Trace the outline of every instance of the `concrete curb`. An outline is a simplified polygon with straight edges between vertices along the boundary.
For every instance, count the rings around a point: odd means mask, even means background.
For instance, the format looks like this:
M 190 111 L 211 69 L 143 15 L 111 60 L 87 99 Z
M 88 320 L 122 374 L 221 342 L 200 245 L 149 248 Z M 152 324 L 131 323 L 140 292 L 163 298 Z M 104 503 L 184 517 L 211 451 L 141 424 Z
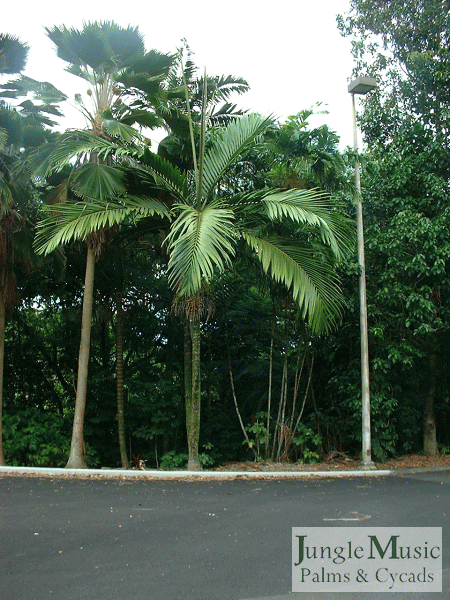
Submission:
M 129 478 L 135 479 L 166 480 L 174 479 L 179 480 L 214 480 L 247 479 L 299 479 L 322 478 L 342 478 L 381 477 L 425 473 L 430 473 L 450 470 L 450 466 L 439 466 L 439 467 L 387 470 L 354 470 L 332 471 L 207 471 L 169 471 L 147 470 L 97 469 L 78 469 L 31 467 L 0 467 L 0 475 L 33 475 L 46 477 L 71 476 L 75 478 L 118 478 L 122 479 Z

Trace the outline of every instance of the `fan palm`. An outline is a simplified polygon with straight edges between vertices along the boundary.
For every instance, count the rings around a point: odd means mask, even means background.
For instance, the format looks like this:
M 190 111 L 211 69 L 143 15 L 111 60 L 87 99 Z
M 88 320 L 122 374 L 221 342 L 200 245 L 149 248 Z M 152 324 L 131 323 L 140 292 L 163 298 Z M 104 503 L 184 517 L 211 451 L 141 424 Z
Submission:
M 136 27 L 123 28 L 112 21 L 85 23 L 82 30 L 63 26 L 47 28 L 47 34 L 56 46 L 58 56 L 68 64 L 66 70 L 86 81 L 90 85 L 87 93 L 91 101 L 91 107 L 84 101 L 81 95 L 77 95 L 76 100 L 88 123 L 89 130 L 93 135 L 106 140 L 121 140 L 123 144 L 129 144 L 139 136 L 130 125 L 115 118 L 121 111 L 121 104 L 125 89 L 118 81 L 127 68 L 137 70 L 147 83 L 151 80 L 156 86 L 166 74 L 172 62 L 172 57 L 152 52 L 146 54 L 142 36 Z M 53 170 L 59 170 L 68 163 L 66 157 L 58 162 L 58 157 L 70 155 L 77 160 L 68 187 L 80 198 L 93 203 L 122 197 L 126 189 L 126 180 L 123 170 L 115 168 L 117 153 L 105 159 L 100 152 L 85 152 L 82 134 L 72 133 L 64 136 L 56 147 L 50 147 L 38 157 L 39 167 L 34 173 L 43 177 Z M 84 290 L 75 410 L 70 455 L 66 467 L 85 468 L 83 432 L 87 387 L 95 264 L 96 256 L 100 250 L 103 236 L 102 231 L 80 236 L 86 241 L 87 249 L 85 284 Z M 145 125 L 158 124 L 151 120 L 151 115 L 136 115 L 134 121 Z M 103 228 L 110 228 L 114 221 L 110 216 L 101 222 Z M 153 205 L 149 212 L 161 209 Z M 47 159 L 52 156 L 51 168 Z M 134 202 L 132 196 L 127 200 Z M 117 412 L 122 415 L 121 407 Z M 63 196 L 67 189 L 63 188 Z

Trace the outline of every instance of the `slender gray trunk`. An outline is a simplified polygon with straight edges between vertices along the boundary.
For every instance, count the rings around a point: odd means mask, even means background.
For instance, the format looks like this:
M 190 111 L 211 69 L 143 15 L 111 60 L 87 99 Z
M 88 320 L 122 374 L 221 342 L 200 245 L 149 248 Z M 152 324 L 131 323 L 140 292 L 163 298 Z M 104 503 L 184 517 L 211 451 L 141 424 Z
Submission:
M 3 449 L 2 424 L 3 391 L 4 358 L 5 340 L 5 326 L 6 322 L 5 313 L 5 304 L 4 300 L 0 296 L 0 466 L 6 466 Z
M 128 459 L 126 445 L 124 407 L 124 375 L 123 352 L 123 337 L 124 317 L 122 293 L 119 291 L 116 295 L 117 323 L 116 336 L 116 378 L 117 400 L 117 409 L 118 429 L 119 445 L 121 460 L 122 469 L 129 469 L 130 465 Z
M 424 445 L 424 449 L 426 456 L 436 456 L 438 453 L 438 448 L 436 430 L 435 408 L 434 406 L 436 387 L 437 389 L 437 377 L 436 373 L 438 357 L 432 350 L 428 358 L 429 366 L 429 384 L 424 403 L 424 429 L 423 433 Z
M 269 449 L 270 429 L 271 411 L 272 389 L 273 367 L 274 336 L 275 333 L 276 317 L 274 313 L 272 324 L 271 341 L 270 347 L 269 362 L 269 371 L 268 394 L 267 419 L 266 425 L 265 448 L 265 455 L 266 461 L 269 457 Z
M 199 319 L 193 319 L 190 323 L 185 325 L 185 377 L 190 370 L 190 394 L 186 388 L 186 419 L 188 450 L 188 470 L 202 470 L 198 457 L 199 440 L 200 432 L 201 395 L 200 382 L 200 323 Z M 189 384 L 189 375 L 184 385 L 187 388 Z M 191 347 L 186 348 L 187 345 Z
M 84 458 L 84 443 L 83 432 L 86 401 L 89 359 L 91 326 L 93 299 L 95 265 L 96 253 L 94 247 L 88 243 L 86 264 L 85 285 L 83 299 L 81 331 L 81 335 L 79 352 L 77 384 L 74 419 L 73 424 L 70 454 L 66 468 L 86 468 L 86 464 Z

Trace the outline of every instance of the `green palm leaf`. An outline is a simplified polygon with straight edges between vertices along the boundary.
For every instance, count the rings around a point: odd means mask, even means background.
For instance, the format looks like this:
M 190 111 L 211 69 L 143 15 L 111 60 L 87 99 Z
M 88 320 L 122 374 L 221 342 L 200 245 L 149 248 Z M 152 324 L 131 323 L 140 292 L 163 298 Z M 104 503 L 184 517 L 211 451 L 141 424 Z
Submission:
M 123 171 L 113 167 L 99 163 L 88 162 L 82 165 L 76 169 L 70 182 L 70 186 L 77 195 L 82 198 L 94 198 L 102 200 L 114 197 L 125 193 L 126 189 L 126 184 Z
M 262 133 L 271 122 L 271 118 L 265 118 L 257 114 L 252 114 L 240 118 L 231 123 L 213 139 L 213 143 L 205 155 L 202 180 L 202 185 L 203 197 L 206 198 L 213 193 L 215 187 L 227 169 L 232 165 L 234 161 L 252 141 Z
M 349 221 L 340 213 L 333 212 L 330 205 L 329 196 L 325 193 L 315 189 L 293 189 L 268 194 L 262 200 L 267 212 L 268 217 L 272 220 L 282 221 L 285 217 L 295 222 L 303 223 L 319 229 L 322 239 L 332 250 L 336 257 L 342 258 L 345 253 L 353 247 L 355 235 Z
M 146 148 L 139 160 L 139 165 L 153 176 L 157 185 L 163 189 L 169 192 L 181 201 L 186 200 L 189 196 L 189 184 L 187 175 L 181 171 L 170 162 L 158 155 L 153 153 L 150 149 Z
M 0 73 L 9 74 L 15 74 L 20 72 L 25 68 L 29 49 L 28 45 L 22 42 L 15 36 L 7 34 L 0 34 Z
M 33 174 L 36 178 L 44 179 L 53 172 L 60 171 L 66 166 L 73 163 L 76 159 L 88 158 L 94 152 L 98 159 L 105 159 L 112 155 L 137 154 L 139 150 L 129 146 L 125 147 L 119 146 L 103 138 L 86 131 L 80 131 L 76 130 L 60 137 L 57 143 L 44 145 L 32 153 L 29 160 L 30 167 Z
M 0 170 L 0 219 L 8 212 L 11 206 L 13 201 L 13 197 L 9 186 L 3 173 Z
M 257 259 L 262 265 L 264 271 L 276 281 L 281 283 L 292 291 L 294 300 L 301 306 L 304 318 L 308 318 L 309 324 L 316 334 L 327 330 L 335 323 L 341 312 L 343 301 L 342 295 L 332 266 L 322 261 L 314 252 L 310 244 L 277 238 L 266 239 L 248 232 L 243 232 L 242 236 L 245 241 L 254 252 Z
M 143 56 L 144 52 L 144 45 L 143 38 L 137 27 L 124 28 L 112 21 L 85 23 L 81 31 L 74 28 L 58 27 L 46 28 L 47 35 L 57 47 L 57 56 L 72 65 L 67 70 L 78 75 L 82 75 L 80 68 L 87 65 L 96 71 L 113 72 L 129 63 L 133 57 Z
M 146 198 L 128 195 L 118 201 L 101 202 L 92 198 L 88 203 L 80 202 L 70 202 L 60 203 L 53 206 L 44 205 L 42 209 L 53 214 L 38 223 L 34 247 L 38 254 L 48 254 L 59 246 L 74 240 L 85 240 L 91 233 L 106 227 L 111 227 L 130 219 L 136 221 L 155 214 L 166 218 L 170 215 L 164 204 L 153 198 Z
M 114 137 L 120 138 L 121 141 L 126 142 L 130 142 L 134 140 L 141 140 L 143 136 L 135 129 L 129 125 L 103 115 L 102 122 L 104 129 L 109 136 Z
M 232 223 L 233 217 L 233 212 L 217 203 L 212 203 L 200 210 L 186 205 L 178 206 L 181 212 L 174 223 L 170 233 L 166 240 L 170 251 L 169 270 L 169 282 L 175 286 L 180 295 L 194 296 L 200 290 L 203 280 L 208 281 L 212 278 L 215 268 L 222 270 L 229 265 L 234 254 L 234 231 Z

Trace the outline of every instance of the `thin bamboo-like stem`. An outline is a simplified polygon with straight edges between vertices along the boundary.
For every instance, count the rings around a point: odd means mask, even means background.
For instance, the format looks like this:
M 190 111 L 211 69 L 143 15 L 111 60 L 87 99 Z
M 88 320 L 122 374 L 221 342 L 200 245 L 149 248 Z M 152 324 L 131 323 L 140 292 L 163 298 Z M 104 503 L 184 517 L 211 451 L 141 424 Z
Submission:
M 295 425 L 294 430 L 294 432 L 297 428 L 303 414 L 307 398 L 307 397 L 311 383 L 313 366 L 314 362 L 314 355 L 313 355 L 310 366 L 309 370 L 309 374 L 308 381 L 303 401 L 302 407 Z
M 271 343 L 270 348 L 269 371 L 269 378 L 268 399 L 267 418 L 266 427 L 265 450 L 265 457 L 267 460 L 269 453 L 269 444 L 270 428 L 271 410 L 272 388 L 273 366 L 273 361 L 274 339 L 275 328 L 276 318 L 274 313 L 272 324 Z
M 130 466 L 128 460 L 126 448 L 125 420 L 124 409 L 124 372 L 123 349 L 123 330 L 125 317 L 123 307 L 123 300 L 121 291 L 116 291 L 116 298 L 117 323 L 116 332 L 116 382 L 117 404 L 118 435 L 119 441 L 119 446 L 122 468 L 127 470 Z
M 207 105 L 207 85 L 206 70 L 205 68 L 204 76 L 202 100 L 201 115 L 200 141 L 199 154 L 198 180 L 197 185 L 197 209 L 201 211 L 203 188 L 203 173 L 205 149 L 206 137 Z
M 2 434 L 2 417 L 3 395 L 3 384 L 4 362 L 5 336 L 5 328 L 6 322 L 5 313 L 6 313 L 4 300 L 0 295 L 0 466 L 5 466 L 6 464 L 3 451 Z
M 285 301 L 284 344 L 284 363 L 283 367 L 284 383 L 282 386 L 282 407 L 280 424 L 279 437 L 277 456 L 277 460 L 280 460 L 282 454 L 281 450 L 284 442 L 286 447 L 286 424 L 285 420 L 288 392 L 288 354 L 287 350 L 289 346 L 289 322 L 287 318 L 287 298 Z
M 283 382 L 280 401 L 281 415 L 279 418 L 279 434 L 277 456 L 277 461 L 279 461 L 281 457 L 281 452 L 284 440 L 285 420 L 285 413 L 287 400 L 288 384 L 288 368 L 287 353 L 285 353 L 283 371 Z
M 301 336 L 300 342 L 299 349 L 297 357 L 296 370 L 294 384 L 293 402 L 291 418 L 290 427 L 292 431 L 293 427 L 293 423 L 295 416 L 296 403 L 300 386 L 300 383 L 305 362 L 307 353 L 306 348 L 303 352 L 303 357 L 301 365 L 299 370 L 299 365 L 303 342 L 305 341 L 305 329 L 303 326 L 302 338 Z
M 273 443 L 272 448 L 272 461 L 275 457 L 275 450 L 277 438 L 281 435 L 280 430 L 280 423 L 282 406 L 284 386 L 284 380 L 285 372 L 283 367 L 280 397 L 275 431 Z
M 234 381 L 232 370 L 231 358 L 229 348 L 228 333 L 228 329 L 225 325 L 225 334 L 227 354 L 228 366 L 229 370 L 230 382 L 234 404 L 242 432 L 243 432 L 249 448 L 251 448 L 256 458 L 259 456 L 251 444 L 241 416 L 237 401 L 235 390 Z
M 191 144 L 194 168 L 195 179 L 197 184 L 198 178 L 198 169 L 196 151 L 192 117 L 190 107 L 190 103 L 189 92 L 188 88 L 185 74 L 184 69 L 184 64 L 181 59 L 181 65 L 182 77 L 185 95 L 188 117 Z

